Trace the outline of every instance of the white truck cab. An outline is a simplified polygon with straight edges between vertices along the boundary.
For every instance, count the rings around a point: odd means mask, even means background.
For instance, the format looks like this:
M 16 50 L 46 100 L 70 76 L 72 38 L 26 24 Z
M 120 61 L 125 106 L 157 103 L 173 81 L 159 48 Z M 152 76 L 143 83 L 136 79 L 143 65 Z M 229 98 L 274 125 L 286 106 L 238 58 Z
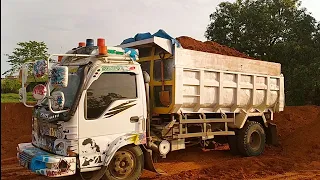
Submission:
M 232 152 L 242 154 L 246 156 L 256 156 L 262 154 L 266 143 L 275 144 L 277 135 L 276 126 L 270 122 L 273 118 L 273 112 L 283 111 L 284 101 L 283 75 L 278 74 L 278 65 L 267 62 L 245 62 L 243 58 L 234 59 L 220 55 L 211 55 L 176 47 L 171 40 L 156 37 L 123 45 L 119 47 L 111 47 L 105 46 L 104 39 L 99 39 L 96 47 L 91 39 L 87 39 L 86 46 L 80 45 L 65 54 L 53 54 L 45 61 L 31 62 L 34 74 L 38 76 L 49 75 L 47 86 L 38 85 L 34 88 L 33 95 L 38 101 L 36 105 L 26 104 L 27 65 L 24 65 L 21 72 L 22 76 L 21 100 L 25 105 L 34 109 L 32 120 L 32 143 L 20 143 L 17 148 L 17 156 L 21 165 L 38 174 L 53 177 L 67 176 L 79 173 L 84 179 L 138 179 L 143 169 L 163 173 L 154 168 L 152 159 L 156 156 L 165 158 L 170 151 L 185 149 L 187 143 L 201 144 L 204 148 L 216 141 L 226 140 Z M 217 66 L 205 58 L 222 58 L 228 66 L 224 65 L 222 60 Z M 248 71 L 237 69 L 238 66 L 230 65 L 229 58 L 235 63 L 246 65 Z M 257 69 L 257 63 L 261 66 L 268 65 L 269 70 Z M 58 57 L 58 63 L 50 64 L 51 57 Z M 200 61 L 196 64 L 192 61 L 198 57 Z
M 135 62 L 139 51 L 132 49 L 125 49 L 114 47 L 108 47 L 108 57 L 104 54 L 97 54 L 98 47 L 87 46 L 78 48 L 76 50 L 90 51 L 90 55 L 63 54 L 64 58 L 57 64 L 52 67 L 50 74 L 50 82 L 47 86 L 45 92 L 33 91 L 37 94 L 46 94 L 45 98 L 39 99 L 38 103 L 34 106 L 32 136 L 32 143 L 23 143 L 18 145 L 18 155 L 21 165 L 25 166 L 37 173 L 52 177 L 66 176 L 75 174 L 77 168 L 83 172 L 101 169 L 102 166 L 109 164 L 114 156 L 113 169 L 110 173 L 117 177 L 125 176 L 132 171 L 133 164 L 142 170 L 143 166 L 141 159 L 143 155 L 139 145 L 146 144 L 146 129 L 147 107 L 144 77 L 139 63 Z M 41 63 L 36 63 L 34 69 L 39 70 L 46 67 Z M 60 84 L 52 90 L 52 84 Z M 59 99 L 63 102 L 59 106 Z M 39 64 L 43 67 L 35 67 Z M 20 92 L 26 92 L 22 88 Z M 52 55 L 51 57 L 61 55 Z

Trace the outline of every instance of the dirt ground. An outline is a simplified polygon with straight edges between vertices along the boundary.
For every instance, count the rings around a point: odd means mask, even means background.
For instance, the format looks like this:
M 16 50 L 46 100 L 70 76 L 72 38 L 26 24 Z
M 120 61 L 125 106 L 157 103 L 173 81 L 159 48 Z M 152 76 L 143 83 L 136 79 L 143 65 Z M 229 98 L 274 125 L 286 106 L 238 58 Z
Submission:
M 244 157 L 231 155 L 227 145 L 223 145 L 212 151 L 203 152 L 199 147 L 192 147 L 188 149 L 169 153 L 167 159 L 162 159 L 155 165 L 159 168 L 165 171 L 167 175 L 160 176 L 148 171 L 144 171 L 141 179 L 177 180 L 184 179 L 188 179 L 192 180 L 197 179 L 201 180 L 208 179 L 266 179 L 270 180 L 279 179 L 320 179 L 320 107 L 314 106 L 303 106 L 299 107 L 286 107 L 284 112 L 275 115 L 275 122 L 278 127 L 280 142 L 279 147 L 267 146 L 265 152 L 260 157 Z M 1 179 L 23 180 L 30 179 L 44 180 L 49 178 L 35 175 L 24 169 L 18 166 L 16 158 L 16 144 L 23 142 L 29 142 L 31 139 L 31 109 L 27 109 L 21 104 L 1 104 L 1 157 Z M 69 178 L 57 178 L 60 179 L 74 179 L 74 177 Z

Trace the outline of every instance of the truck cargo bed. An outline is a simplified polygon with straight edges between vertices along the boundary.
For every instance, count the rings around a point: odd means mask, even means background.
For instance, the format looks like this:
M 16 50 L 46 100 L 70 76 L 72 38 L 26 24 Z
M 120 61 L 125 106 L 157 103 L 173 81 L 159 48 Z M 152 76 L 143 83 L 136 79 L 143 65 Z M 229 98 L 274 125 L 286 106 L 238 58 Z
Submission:
M 284 107 L 284 78 L 281 73 L 281 65 L 278 63 L 268 62 L 243 58 L 203 52 L 186 49 L 179 47 L 172 47 L 169 40 L 156 37 L 151 39 L 139 41 L 120 46 L 135 48 L 139 49 L 140 55 L 139 63 L 141 64 L 143 70 L 148 72 L 151 78 L 150 87 L 152 110 L 154 114 L 189 113 L 237 113 L 243 110 L 255 109 L 261 111 L 282 111 Z M 164 90 L 170 92 L 170 105 L 166 106 L 160 103 L 160 92 Z M 164 76 L 162 79 L 161 68 L 161 61 L 164 63 Z M 163 61 L 158 54 L 164 51 L 166 54 Z
M 175 48 L 175 65 L 180 67 L 201 68 L 229 71 L 240 72 L 244 73 L 259 74 L 274 76 L 280 76 L 281 72 L 281 64 L 277 63 L 263 61 L 243 58 L 239 57 L 229 56 L 211 53 L 209 53 L 179 48 Z

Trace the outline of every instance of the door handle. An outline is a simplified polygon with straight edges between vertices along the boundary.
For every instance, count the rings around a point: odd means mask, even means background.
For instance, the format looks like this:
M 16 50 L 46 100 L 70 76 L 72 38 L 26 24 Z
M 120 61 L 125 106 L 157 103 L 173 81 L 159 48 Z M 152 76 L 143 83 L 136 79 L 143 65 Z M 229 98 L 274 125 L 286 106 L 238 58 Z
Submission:
M 138 122 L 140 118 L 138 116 L 134 116 L 130 118 L 130 122 L 133 123 L 134 123 Z

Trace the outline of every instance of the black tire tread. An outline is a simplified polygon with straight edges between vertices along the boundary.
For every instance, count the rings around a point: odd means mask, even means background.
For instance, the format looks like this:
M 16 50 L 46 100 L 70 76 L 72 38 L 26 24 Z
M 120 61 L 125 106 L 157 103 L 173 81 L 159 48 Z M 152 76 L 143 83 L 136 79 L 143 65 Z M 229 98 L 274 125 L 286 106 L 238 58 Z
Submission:
M 262 154 L 264 150 L 265 146 L 266 139 L 266 135 L 264 129 L 260 123 L 255 121 L 247 121 L 243 128 L 239 130 L 238 138 L 238 142 L 237 146 L 240 153 L 245 156 L 258 156 Z M 254 152 L 250 151 L 246 142 L 246 140 L 248 137 L 248 131 L 252 128 L 256 128 L 261 130 L 262 132 L 262 141 L 261 148 L 258 150 L 260 151 Z

